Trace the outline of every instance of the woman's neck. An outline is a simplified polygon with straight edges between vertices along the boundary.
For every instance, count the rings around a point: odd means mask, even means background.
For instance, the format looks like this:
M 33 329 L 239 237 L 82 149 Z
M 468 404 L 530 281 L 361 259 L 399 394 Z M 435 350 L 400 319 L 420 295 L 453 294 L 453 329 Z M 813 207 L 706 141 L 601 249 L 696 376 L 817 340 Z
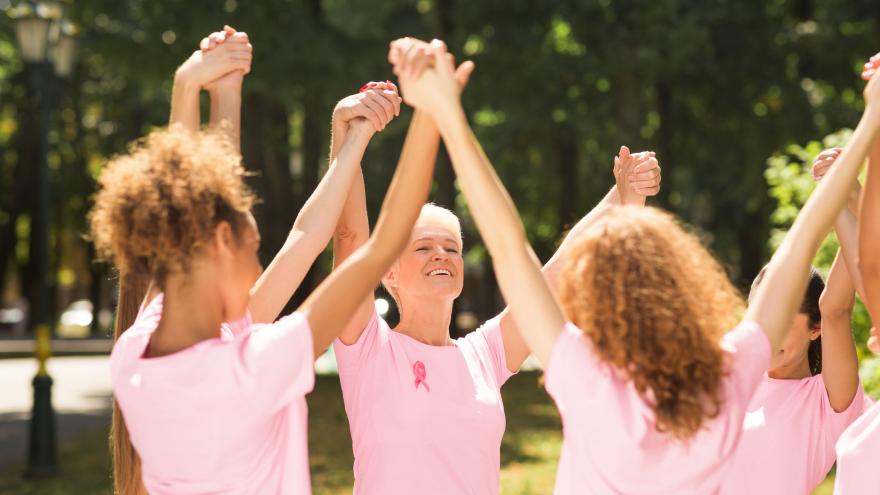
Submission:
M 191 275 L 189 276 L 169 276 L 166 282 L 162 304 L 162 315 L 159 325 L 151 337 L 148 348 L 144 354 L 148 357 L 157 357 L 176 353 L 197 343 L 220 335 L 220 327 L 223 321 L 223 309 L 220 297 L 216 289 L 218 281 Z
M 420 298 L 413 300 L 402 300 L 400 305 L 401 311 L 401 319 L 394 331 L 404 334 L 427 345 L 440 346 L 454 345 L 449 335 L 449 328 L 452 315 L 453 299 L 444 297 L 445 298 L 431 299 Z
M 812 373 L 808 361 L 805 359 L 790 364 L 786 364 L 770 370 L 766 373 L 769 378 L 784 380 L 797 380 L 811 377 Z

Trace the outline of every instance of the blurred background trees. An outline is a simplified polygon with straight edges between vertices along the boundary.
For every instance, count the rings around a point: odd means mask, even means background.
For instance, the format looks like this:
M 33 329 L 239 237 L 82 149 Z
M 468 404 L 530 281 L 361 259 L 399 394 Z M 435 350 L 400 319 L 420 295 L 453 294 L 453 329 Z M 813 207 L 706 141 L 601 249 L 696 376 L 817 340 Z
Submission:
M 880 3 L 868 0 L 770 0 L 763 2 L 733 2 L 726 0 L 559 0 L 542 2 L 519 0 L 264 0 L 256 3 L 233 0 L 91 0 L 69 3 L 69 14 L 81 26 L 78 68 L 66 86 L 52 120 L 50 162 L 52 177 L 51 260 L 55 316 L 75 300 L 92 300 L 109 315 L 115 280 L 109 267 L 91 262 L 93 253 L 83 234 L 94 182 L 106 160 L 134 139 L 167 122 L 172 73 L 205 35 L 227 23 L 248 32 L 256 49 L 252 73 L 246 77 L 243 111 L 243 156 L 262 201 L 256 212 L 264 240 L 261 254 L 265 264 L 282 243 L 297 212 L 325 169 L 333 104 L 369 80 L 393 79 L 385 56 L 389 40 L 405 35 L 444 39 L 460 60 L 473 59 L 478 67 L 463 97 L 475 130 L 515 200 L 537 253 L 547 260 L 567 226 L 591 208 L 612 185 L 611 160 L 622 143 L 636 150 L 655 149 L 663 167 L 663 190 L 652 203 L 674 211 L 693 226 L 728 267 L 734 280 L 745 288 L 769 256 L 772 229 L 786 226 L 773 211 L 800 207 L 799 200 L 770 194 L 769 176 L 775 188 L 804 188 L 795 173 L 781 177 L 772 170 L 806 164 L 823 137 L 855 123 L 862 108 L 858 70 L 863 60 L 880 49 Z M 29 241 L 36 104 L 27 88 L 9 19 L 0 18 L 0 281 L 5 305 L 28 297 L 33 289 Z M 440 158 L 433 200 L 457 211 L 464 220 L 468 282 L 458 306 L 457 330 L 465 330 L 501 307 L 489 260 L 470 219 L 445 156 Z M 373 140 L 363 163 L 371 215 L 375 217 L 394 167 L 412 111 L 407 111 Z M 310 291 L 329 269 L 329 257 L 323 257 L 294 301 Z M 16 2 L 0 0 L 2 9 Z

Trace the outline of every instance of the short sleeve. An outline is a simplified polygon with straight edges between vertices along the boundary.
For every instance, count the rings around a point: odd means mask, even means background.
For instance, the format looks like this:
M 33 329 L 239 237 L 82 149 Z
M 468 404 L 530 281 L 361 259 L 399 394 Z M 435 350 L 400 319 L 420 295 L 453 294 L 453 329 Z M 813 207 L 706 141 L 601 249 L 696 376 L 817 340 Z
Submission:
M 240 335 L 254 324 L 250 310 L 247 310 L 243 318 L 233 322 L 224 322 L 221 326 L 221 330 L 229 333 L 230 336 L 234 337 Z
M 465 336 L 464 339 L 474 350 L 478 355 L 482 355 L 490 364 L 499 387 L 505 383 L 515 373 L 510 371 L 506 362 L 506 356 L 503 341 L 501 325 L 501 316 L 499 315 L 487 321 L 476 330 Z
M 333 344 L 334 353 L 336 357 L 339 374 L 354 372 L 370 359 L 370 356 L 376 353 L 378 349 L 388 341 L 390 328 L 374 309 L 368 323 L 359 337 L 353 344 L 347 345 L 338 338 L 334 339 Z
M 865 408 L 865 394 L 860 380 L 851 402 L 845 410 L 838 412 L 833 409 L 825 387 L 823 378 L 821 391 L 822 399 L 822 417 L 823 421 L 827 426 L 824 430 L 828 444 L 832 448 L 845 429 L 856 419 L 861 415 Z
M 729 357 L 729 390 L 740 404 L 748 404 L 770 364 L 771 350 L 769 339 L 758 323 L 750 321 L 743 321 L 736 327 L 725 334 L 722 340 L 722 347 Z
M 271 324 L 263 325 L 255 325 L 249 328 L 236 343 L 244 379 L 249 381 L 260 409 L 273 412 L 285 406 L 295 399 L 303 396 L 310 392 L 314 385 L 314 356 L 311 330 L 305 317 L 300 313 L 294 313 Z
M 555 400 L 560 410 L 564 410 L 570 401 L 576 399 L 586 399 L 592 394 L 585 394 L 586 388 L 598 375 L 598 361 L 591 344 L 581 330 L 571 323 L 567 323 L 557 338 L 550 355 L 545 371 L 545 389 Z

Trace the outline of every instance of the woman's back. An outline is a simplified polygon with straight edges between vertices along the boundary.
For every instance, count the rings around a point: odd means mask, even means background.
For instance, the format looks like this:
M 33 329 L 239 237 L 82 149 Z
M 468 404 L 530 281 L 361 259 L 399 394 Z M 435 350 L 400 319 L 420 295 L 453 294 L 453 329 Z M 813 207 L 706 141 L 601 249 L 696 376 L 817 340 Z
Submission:
M 114 391 L 128 425 L 132 441 L 141 457 L 144 484 L 151 494 L 179 494 L 216 492 L 233 493 L 308 493 L 310 489 L 306 437 L 307 410 L 304 395 L 311 391 L 314 381 L 311 336 L 305 318 L 295 313 L 271 325 L 251 325 L 248 320 L 224 325 L 218 338 L 207 340 L 173 354 L 156 358 L 143 358 L 144 353 L 161 318 L 163 295 L 152 301 L 129 330 L 120 337 L 111 355 L 111 369 Z
M 769 346 L 765 334 L 754 323 L 744 323 L 724 336 L 722 343 L 728 371 L 721 383 L 722 406 L 716 418 L 707 420 L 694 436 L 686 440 L 677 439 L 667 432 L 658 431 L 654 411 L 636 390 L 632 381 L 607 364 L 600 361 L 587 337 L 573 325 L 569 324 L 556 343 L 547 367 L 546 388 L 559 407 L 565 433 L 556 486 L 556 494 L 583 493 L 698 494 L 715 493 L 720 485 L 724 464 L 732 454 L 738 439 L 746 406 L 770 358 Z

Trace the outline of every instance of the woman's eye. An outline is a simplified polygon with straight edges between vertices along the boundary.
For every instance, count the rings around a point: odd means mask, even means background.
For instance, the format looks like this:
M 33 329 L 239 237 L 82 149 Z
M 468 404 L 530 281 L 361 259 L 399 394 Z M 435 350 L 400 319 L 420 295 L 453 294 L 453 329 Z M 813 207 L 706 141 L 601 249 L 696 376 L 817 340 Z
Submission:
M 427 247 L 420 247 L 415 250 L 418 252 L 422 252 L 427 251 L 430 249 Z

